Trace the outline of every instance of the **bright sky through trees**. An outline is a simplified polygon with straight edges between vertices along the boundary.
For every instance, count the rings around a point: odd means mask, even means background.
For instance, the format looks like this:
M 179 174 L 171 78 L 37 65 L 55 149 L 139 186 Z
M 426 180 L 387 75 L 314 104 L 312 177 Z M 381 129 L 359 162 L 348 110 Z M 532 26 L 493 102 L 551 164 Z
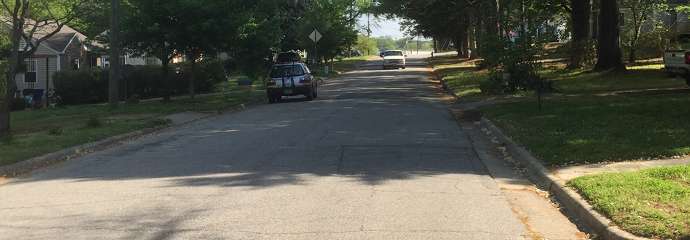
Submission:
M 390 20 L 383 18 L 376 18 L 372 16 L 371 23 L 372 37 L 380 37 L 389 36 L 398 39 L 404 37 L 404 34 L 401 32 L 400 27 L 399 20 L 395 19 Z M 359 21 L 359 25 L 366 28 L 367 23 L 367 19 L 366 15 L 361 17 Z

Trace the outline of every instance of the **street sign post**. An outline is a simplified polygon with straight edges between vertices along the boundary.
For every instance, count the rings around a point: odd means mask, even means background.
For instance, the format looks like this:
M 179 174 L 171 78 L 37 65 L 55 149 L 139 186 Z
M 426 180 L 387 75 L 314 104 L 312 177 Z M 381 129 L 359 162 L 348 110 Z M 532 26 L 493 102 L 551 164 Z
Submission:
M 317 55 L 318 47 L 318 43 L 322 38 L 323 37 L 321 33 L 316 29 L 314 29 L 314 30 L 309 36 L 309 37 L 314 43 L 314 56 L 313 60 L 315 64 L 318 64 L 318 53 Z
M 321 33 L 317 30 L 315 29 L 309 36 L 309 37 L 314 43 L 318 43 L 321 39 L 323 37 Z

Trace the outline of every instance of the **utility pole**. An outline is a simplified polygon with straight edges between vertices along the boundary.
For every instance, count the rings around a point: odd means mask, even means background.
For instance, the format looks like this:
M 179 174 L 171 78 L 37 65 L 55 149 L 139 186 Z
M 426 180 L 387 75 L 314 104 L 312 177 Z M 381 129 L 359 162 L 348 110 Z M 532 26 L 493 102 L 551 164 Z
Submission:
M 420 34 L 418 34 L 417 39 L 417 54 L 419 54 L 420 48 Z
M 368 40 L 371 40 L 371 35 L 372 31 L 371 33 L 370 17 L 370 13 L 367 13 L 367 36 Z M 367 55 L 371 55 L 370 49 L 367 46 Z
M 121 53 L 120 46 L 120 27 L 119 29 L 120 21 L 120 0 L 111 0 L 111 6 L 110 39 L 110 55 L 109 60 L 110 64 L 109 79 L 109 104 L 111 108 L 117 107 L 119 100 L 119 81 L 121 77 L 120 57 Z
M 371 29 L 370 18 L 370 13 L 367 13 L 367 36 L 370 37 L 371 37 L 371 33 L 372 33 Z

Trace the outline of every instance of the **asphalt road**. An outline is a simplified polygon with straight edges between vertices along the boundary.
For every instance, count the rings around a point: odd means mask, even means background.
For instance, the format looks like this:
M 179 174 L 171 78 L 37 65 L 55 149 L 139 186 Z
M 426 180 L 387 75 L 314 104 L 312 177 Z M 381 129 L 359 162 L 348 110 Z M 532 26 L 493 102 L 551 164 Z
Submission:
M 525 226 L 516 217 L 506 199 L 475 153 L 465 133 L 452 118 L 437 88 L 428 82 L 428 71 L 421 65 L 421 59 L 410 59 L 414 66 L 404 70 L 367 70 L 350 73 L 340 78 L 327 81 L 316 101 L 291 100 L 281 104 L 257 106 L 243 112 L 224 115 L 151 136 L 105 151 L 89 155 L 0 186 L 0 239 L 522 239 L 527 236 Z

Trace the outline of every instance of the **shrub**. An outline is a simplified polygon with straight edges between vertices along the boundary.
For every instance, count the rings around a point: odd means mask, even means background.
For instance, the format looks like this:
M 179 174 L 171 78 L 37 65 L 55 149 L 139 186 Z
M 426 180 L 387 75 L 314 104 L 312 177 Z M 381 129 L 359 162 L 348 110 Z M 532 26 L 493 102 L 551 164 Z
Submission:
M 137 95 L 142 99 L 159 97 L 164 95 L 164 92 L 167 86 L 172 86 L 177 85 L 172 82 L 176 80 L 174 72 L 174 68 L 171 68 L 168 73 L 167 82 L 162 79 L 162 66 L 125 66 L 123 85 L 127 87 L 122 89 L 127 89 L 127 97 Z
M 490 75 L 490 77 L 480 82 L 480 89 L 482 93 L 493 95 L 504 94 L 507 87 L 506 86 L 505 82 L 502 78 L 504 77 L 495 72 Z
M 21 111 L 26 109 L 27 107 L 26 101 L 23 98 L 19 97 L 15 97 L 10 103 L 10 110 L 13 111 Z
M 65 104 L 78 104 L 99 103 L 107 100 L 108 92 L 108 84 L 107 71 L 99 70 L 85 70 L 81 71 L 65 71 L 57 72 L 54 76 L 55 90 L 57 94 Z
M 222 61 L 214 60 L 207 60 L 196 65 L 195 79 L 196 77 L 195 85 L 197 93 L 211 92 L 217 84 L 227 80 L 224 64 Z M 189 83 L 191 75 L 191 64 L 186 63 L 178 65 L 178 67 L 182 72 L 181 76 L 177 76 L 175 88 L 175 92 L 178 94 L 186 94 L 188 91 Z
M 543 41 L 529 36 L 524 37 L 519 37 L 513 41 L 502 40 L 498 39 L 488 43 L 484 46 L 493 46 L 499 49 L 485 58 L 485 66 L 491 67 L 491 74 L 490 78 L 480 84 L 480 88 L 484 93 L 491 94 L 496 94 L 513 93 L 518 91 L 531 90 L 551 91 L 545 87 L 551 85 L 546 83 L 539 74 L 539 69 L 542 67 L 537 58 L 543 51 Z
M 120 83 L 121 99 L 134 100 L 132 97 L 139 99 L 155 98 L 164 96 L 168 87 L 171 95 L 182 95 L 188 93 L 189 74 L 184 73 L 192 70 L 191 66 L 186 62 L 185 64 L 171 65 L 166 81 L 162 79 L 162 66 L 124 66 L 123 71 L 123 78 Z M 54 77 L 55 81 L 56 94 L 64 104 L 80 104 L 101 103 L 108 100 L 108 88 L 109 74 L 107 70 L 96 69 L 98 70 L 70 71 L 57 72 Z M 197 65 L 196 82 L 196 89 L 198 93 L 212 92 L 217 84 L 226 80 L 226 72 L 222 61 L 208 60 Z M 177 69 L 182 74 L 177 74 Z

